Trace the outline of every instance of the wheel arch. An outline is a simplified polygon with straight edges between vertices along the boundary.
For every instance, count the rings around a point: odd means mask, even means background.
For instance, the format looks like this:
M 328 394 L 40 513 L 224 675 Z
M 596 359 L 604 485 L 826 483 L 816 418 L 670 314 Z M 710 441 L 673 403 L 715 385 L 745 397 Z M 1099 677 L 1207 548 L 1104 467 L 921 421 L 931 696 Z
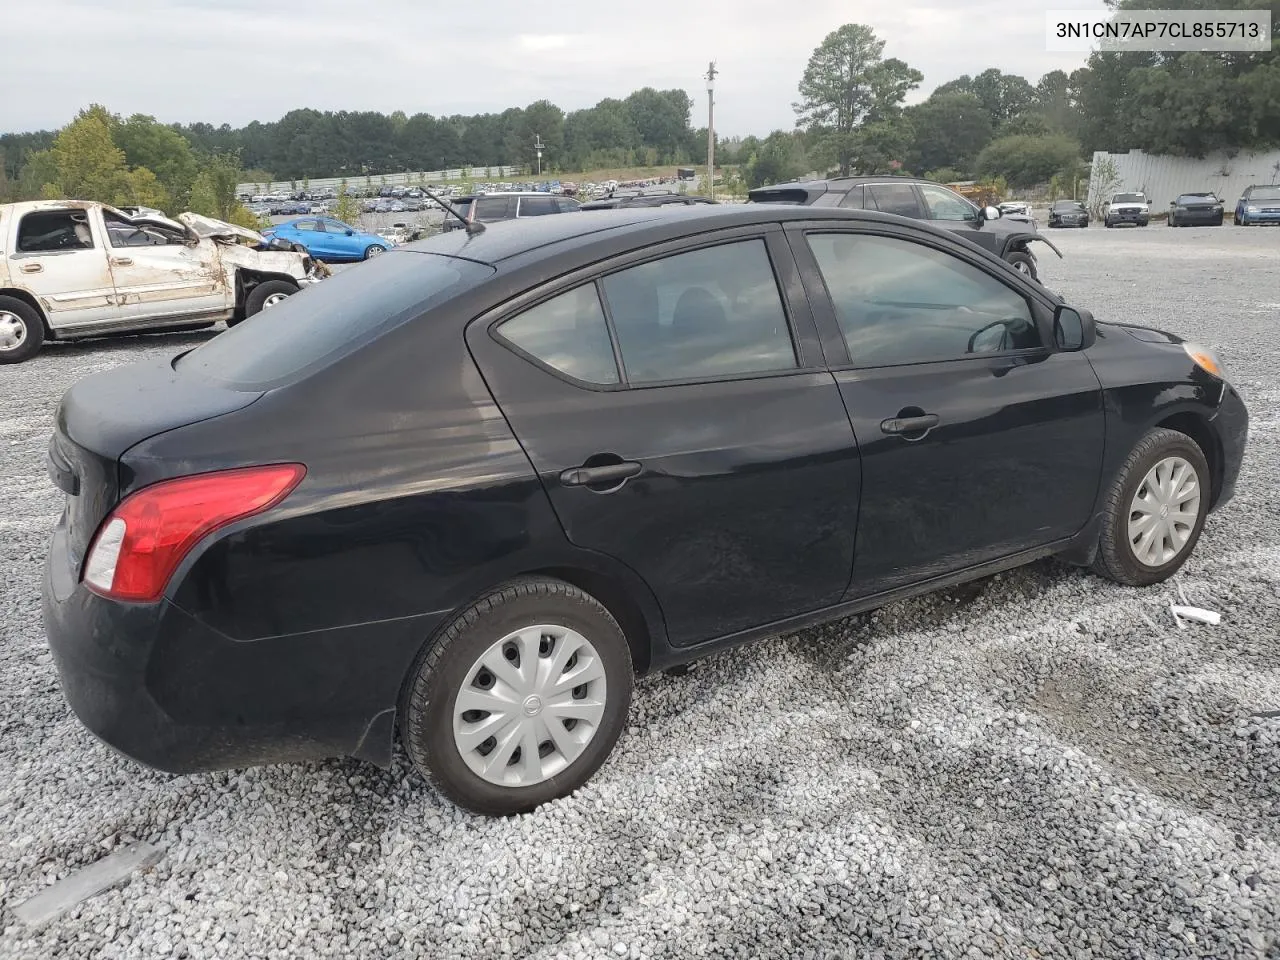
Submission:
M 264 282 L 278 280 L 290 283 L 297 287 L 301 287 L 297 278 L 284 273 L 258 270 L 246 267 L 237 267 L 235 275 L 235 305 L 237 312 L 243 311 L 246 299 L 253 288 Z
M 633 669 L 637 677 L 648 671 L 653 658 L 655 631 L 661 628 L 651 623 L 642 606 L 622 582 L 608 574 L 582 567 L 554 566 L 531 571 L 527 575 L 553 578 L 569 583 L 593 597 L 608 609 L 624 633 L 631 653 Z
M 50 326 L 46 312 L 35 296 L 28 291 L 20 288 L 0 287 L 0 296 L 4 296 L 19 300 L 35 310 L 40 319 L 47 337 L 53 338 L 55 335 Z
M 1154 424 L 1152 428 L 1165 428 L 1181 433 L 1191 438 L 1202 451 L 1209 466 L 1211 486 L 1210 509 L 1215 506 L 1221 493 L 1223 483 L 1224 457 L 1221 441 L 1207 418 L 1198 412 L 1188 410 L 1184 410 L 1165 417 Z

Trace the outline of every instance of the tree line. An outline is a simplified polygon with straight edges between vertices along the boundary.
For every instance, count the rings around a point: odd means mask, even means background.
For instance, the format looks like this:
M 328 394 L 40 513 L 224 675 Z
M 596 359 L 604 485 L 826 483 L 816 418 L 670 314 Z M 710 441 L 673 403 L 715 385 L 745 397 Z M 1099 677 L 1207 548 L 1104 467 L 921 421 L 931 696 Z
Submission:
M 1095 53 L 1080 70 L 1048 72 L 1036 82 L 994 68 L 943 83 L 923 102 L 906 107 L 905 100 L 924 81 L 920 70 L 885 54 L 885 45 L 867 25 L 848 24 L 832 32 L 815 50 L 800 80 L 795 129 L 718 141 L 717 157 L 737 166 L 747 186 L 778 182 L 811 172 L 912 173 L 940 180 L 1003 178 L 1012 187 L 1079 179 L 1093 150 L 1128 150 L 1199 157 L 1216 150 L 1263 149 L 1280 145 L 1280 59 L 1273 53 Z M 686 91 L 645 88 L 568 113 L 545 99 L 497 113 L 463 116 L 298 109 L 273 122 L 246 125 L 162 124 L 148 116 L 117 117 L 94 105 L 63 130 L 0 135 L 0 200 L 98 189 L 95 198 L 149 198 L 164 209 L 205 205 L 234 169 L 243 182 L 374 175 L 404 171 L 515 165 L 533 169 L 540 143 L 544 171 L 566 172 L 606 167 L 668 165 L 697 162 L 705 156 L 706 130 L 690 127 L 692 103 Z M 1218 9 L 1232 0 L 1113 0 L 1114 8 Z M 1233 0 L 1237 5 L 1269 5 L 1280 23 L 1280 0 Z

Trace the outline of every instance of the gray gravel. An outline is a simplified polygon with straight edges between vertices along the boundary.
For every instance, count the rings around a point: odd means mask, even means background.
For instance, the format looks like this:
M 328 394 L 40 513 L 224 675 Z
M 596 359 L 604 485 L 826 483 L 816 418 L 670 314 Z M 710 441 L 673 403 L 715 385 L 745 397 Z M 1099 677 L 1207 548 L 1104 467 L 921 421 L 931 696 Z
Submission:
M 44 644 L 39 613 L 40 566 L 59 503 L 42 461 L 56 398 L 77 378 L 98 368 L 177 351 L 202 337 L 172 336 L 50 348 L 32 363 L 0 369 L 0 471 L 6 495 L 0 528 L 0 955 L 8 957 L 815 957 L 1280 957 L 1280 717 L 1259 715 L 1280 709 L 1280 435 L 1279 232 L 1228 228 L 1054 232 L 1068 259 L 1043 261 L 1051 285 L 1099 315 L 1164 326 L 1216 345 L 1254 415 L 1249 455 L 1235 502 L 1213 518 L 1179 581 L 1189 600 L 1222 612 L 1222 626 L 1176 629 L 1167 608 L 1176 588 L 1122 589 L 1055 562 L 1041 562 L 967 590 L 891 605 L 882 611 L 711 658 L 686 677 L 645 679 L 617 753 L 585 791 L 529 815 L 497 822 L 467 817 L 439 800 L 399 758 L 389 773 L 351 760 L 174 778 L 143 770 L 100 745 L 68 715 Z M 133 840 L 166 848 L 165 861 L 34 933 L 19 925 L 10 908 L 62 876 Z

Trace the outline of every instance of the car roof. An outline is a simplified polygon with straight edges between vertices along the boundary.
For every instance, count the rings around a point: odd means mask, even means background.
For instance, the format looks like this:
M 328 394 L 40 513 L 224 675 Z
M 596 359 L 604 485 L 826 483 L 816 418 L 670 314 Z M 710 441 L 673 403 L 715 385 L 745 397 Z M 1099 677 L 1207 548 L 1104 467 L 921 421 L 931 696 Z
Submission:
M 608 218 L 568 215 L 505 220 L 487 224 L 484 231 L 470 234 L 459 228 L 399 247 L 398 251 L 454 256 L 496 266 L 502 262 L 544 248 L 559 246 L 561 252 L 588 247 L 609 236 L 633 235 L 639 245 L 715 230 L 751 225 L 808 220 L 904 224 L 953 241 L 956 236 L 922 221 L 871 211 L 770 204 L 675 205 L 616 208 Z

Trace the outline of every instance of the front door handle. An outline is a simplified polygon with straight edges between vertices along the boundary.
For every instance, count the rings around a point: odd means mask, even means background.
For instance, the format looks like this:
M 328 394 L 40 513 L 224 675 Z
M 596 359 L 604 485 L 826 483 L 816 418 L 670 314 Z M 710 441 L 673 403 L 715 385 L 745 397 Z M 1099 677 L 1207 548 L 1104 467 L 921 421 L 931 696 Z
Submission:
M 37 273 L 43 271 L 43 266 L 39 263 L 24 263 L 20 268 L 22 273 Z
M 940 422 L 939 416 L 935 414 L 925 414 L 921 415 L 893 418 L 882 421 L 881 426 L 882 432 L 886 434 L 897 435 L 922 432 L 930 430 Z
M 639 474 L 643 468 L 641 462 L 625 461 L 595 466 L 584 466 L 568 469 L 562 472 L 559 478 L 562 485 L 572 487 L 576 486 L 609 485 L 620 483 Z
M 132 258 L 124 257 L 113 257 L 110 262 L 114 265 L 123 266 L 132 265 L 133 262 Z

